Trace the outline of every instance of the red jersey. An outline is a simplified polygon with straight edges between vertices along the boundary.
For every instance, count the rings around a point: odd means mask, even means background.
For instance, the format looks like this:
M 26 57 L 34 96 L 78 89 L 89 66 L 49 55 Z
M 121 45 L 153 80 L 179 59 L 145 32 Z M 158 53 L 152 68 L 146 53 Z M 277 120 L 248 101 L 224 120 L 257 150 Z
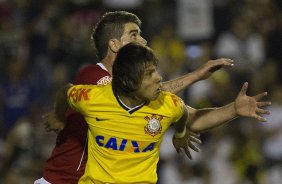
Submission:
M 53 150 L 50 158 L 45 163 L 43 175 L 44 179 L 53 184 L 77 184 L 79 179 L 84 173 L 85 167 L 87 160 L 88 153 L 87 152 L 87 125 L 82 115 L 70 109 L 66 113 L 66 125 L 64 129 L 57 135 L 56 145 Z M 105 85 L 111 82 L 111 76 L 104 66 L 100 62 L 96 65 L 89 65 L 81 69 L 75 78 L 74 84 L 90 84 Z

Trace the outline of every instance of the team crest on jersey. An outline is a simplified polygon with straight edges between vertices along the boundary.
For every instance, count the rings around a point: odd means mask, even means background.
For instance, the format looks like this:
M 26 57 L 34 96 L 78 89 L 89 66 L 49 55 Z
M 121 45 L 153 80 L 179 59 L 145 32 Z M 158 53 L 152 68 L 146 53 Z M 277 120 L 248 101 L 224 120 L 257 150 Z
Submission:
M 156 135 L 161 133 L 162 127 L 160 122 L 163 118 L 162 116 L 152 115 L 151 118 L 147 116 L 144 119 L 148 121 L 147 125 L 144 127 L 145 133 L 150 135 L 154 137 Z
M 97 83 L 97 85 L 105 85 L 109 84 L 112 80 L 112 77 L 108 76 L 105 76 L 101 78 Z

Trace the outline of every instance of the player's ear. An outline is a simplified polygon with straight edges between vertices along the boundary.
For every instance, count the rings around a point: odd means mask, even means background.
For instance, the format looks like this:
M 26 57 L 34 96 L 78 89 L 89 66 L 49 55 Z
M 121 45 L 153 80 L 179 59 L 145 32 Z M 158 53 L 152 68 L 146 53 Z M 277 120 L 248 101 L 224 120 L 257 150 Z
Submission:
M 121 46 L 119 40 L 117 39 L 113 39 L 109 40 L 109 44 L 108 42 L 109 48 L 110 48 L 112 52 L 117 53 Z

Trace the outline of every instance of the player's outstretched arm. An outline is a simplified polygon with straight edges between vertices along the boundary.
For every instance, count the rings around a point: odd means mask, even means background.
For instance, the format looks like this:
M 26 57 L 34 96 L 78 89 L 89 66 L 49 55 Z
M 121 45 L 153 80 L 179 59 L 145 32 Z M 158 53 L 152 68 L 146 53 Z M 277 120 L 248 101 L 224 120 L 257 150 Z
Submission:
M 177 93 L 188 87 L 192 84 L 200 80 L 203 80 L 209 78 L 212 74 L 214 72 L 218 70 L 223 67 L 231 67 L 235 64 L 233 64 L 233 60 L 226 58 L 222 58 L 214 60 L 210 60 L 202 66 L 200 67 L 196 70 L 192 72 L 175 79 L 168 81 L 162 83 L 162 88 L 164 91 L 168 91 L 173 93 Z
M 62 130 L 65 126 L 65 121 L 64 116 L 66 111 L 68 107 L 67 96 L 67 91 L 72 85 L 73 84 L 68 84 L 62 88 L 57 92 L 55 100 L 54 108 L 49 112 L 48 112 L 42 116 L 45 127 L 47 131 L 54 131 L 57 133 Z
M 173 138 L 173 144 L 177 151 L 180 152 L 182 148 L 191 160 L 191 155 L 188 149 L 188 146 L 191 142 L 191 137 L 189 137 L 189 130 L 192 130 L 194 132 L 199 132 L 211 129 L 217 127 L 234 119 L 238 117 L 246 117 L 253 118 L 259 121 L 263 121 L 263 122 L 267 121 L 262 115 L 266 114 L 270 114 L 270 112 L 262 108 L 271 105 L 271 102 L 267 101 L 260 101 L 262 97 L 266 96 L 268 93 L 264 92 L 254 96 L 247 96 L 246 94 L 248 87 L 248 83 L 244 83 L 244 84 L 239 93 L 235 101 L 222 107 L 216 108 L 210 108 L 198 109 L 198 110 L 188 106 L 187 107 L 188 118 L 187 129 L 184 136 L 180 134 L 180 137 L 177 133 Z
M 211 108 L 201 109 L 197 110 L 189 107 L 188 113 L 189 111 L 188 122 L 189 122 L 188 126 L 192 131 L 199 132 L 203 131 L 220 126 L 221 125 L 232 120 L 237 117 L 247 117 L 256 119 L 256 120 L 264 122 L 267 121 L 262 115 L 269 114 L 271 113 L 263 108 L 272 104 L 268 101 L 261 101 L 262 98 L 267 95 L 267 91 L 254 96 L 247 96 L 246 94 L 248 87 L 247 81 L 242 87 L 239 93 L 234 102 L 231 103 L 222 107 L 216 108 Z

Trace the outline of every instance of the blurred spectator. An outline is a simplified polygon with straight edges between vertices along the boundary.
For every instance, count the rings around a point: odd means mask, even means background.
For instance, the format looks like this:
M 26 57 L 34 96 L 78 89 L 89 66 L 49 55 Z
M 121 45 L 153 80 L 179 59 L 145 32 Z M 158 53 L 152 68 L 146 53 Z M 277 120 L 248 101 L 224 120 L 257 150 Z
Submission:
M 279 73 L 278 75 L 279 69 L 276 62 L 272 60 L 266 60 L 266 61 L 262 66 L 252 77 L 252 90 L 254 93 L 260 91 L 268 91 L 270 92 L 274 86 L 276 86 L 277 83 L 281 82 L 281 78 L 279 78 Z
M 233 134 L 235 139 L 234 146 L 231 154 L 231 158 L 234 163 L 235 170 L 238 176 L 237 179 L 237 183 L 248 184 L 250 183 L 255 184 L 263 184 L 263 178 L 264 174 L 263 165 L 263 154 L 261 148 L 261 138 L 259 134 L 258 124 L 247 123 L 240 121 L 236 122 L 241 126 L 235 132 L 233 129 Z
M 178 76 L 183 72 L 182 70 L 184 66 L 186 60 L 185 51 L 185 45 L 183 41 L 176 35 L 173 28 L 171 24 L 165 24 L 162 28 L 158 29 L 160 30 L 158 34 L 154 37 L 152 39 L 151 43 L 151 47 L 155 52 L 157 56 L 159 59 L 159 69 L 164 81 L 165 81 L 169 80 Z
M 172 25 L 173 29 L 175 26 L 175 15 L 176 9 L 175 11 L 176 3 L 178 1 L 172 0 L 151 0 L 149 1 L 144 1 L 144 3 L 139 7 L 137 15 L 142 21 L 142 34 L 145 39 L 150 43 L 152 38 L 157 35 L 160 31 L 161 27 L 163 27 L 163 25 L 168 24 Z
M 281 79 L 278 81 L 281 85 L 282 83 L 282 54 L 281 50 L 282 46 L 282 12 L 280 11 L 275 17 L 275 23 L 273 28 L 270 32 L 267 37 L 267 57 L 275 62 L 277 66 L 276 66 L 278 70 L 278 79 Z
M 30 83 L 27 74 L 25 73 L 26 67 L 22 62 L 17 60 L 15 57 L 11 57 L 6 64 L 6 71 L 5 80 L 1 83 L 0 88 L 0 96 L 1 122 L 3 127 L 1 137 L 5 137 L 12 128 L 18 119 L 26 117 L 31 119 L 36 113 L 36 109 L 38 109 L 37 104 L 37 99 L 39 95 Z
M 220 34 L 216 43 L 215 48 L 215 53 L 216 57 L 225 57 L 233 59 L 235 66 L 231 77 L 234 82 L 235 80 L 235 85 L 239 87 L 242 83 L 246 81 L 250 81 L 252 75 L 259 67 L 263 62 L 265 58 L 265 54 L 264 43 L 263 38 L 258 34 L 252 31 L 250 27 L 242 16 L 237 16 L 232 22 L 232 24 L 229 30 Z
M 105 8 L 114 9 L 124 9 L 126 10 L 135 9 L 143 3 L 143 0 L 105 0 L 103 1 Z
M 207 149 L 209 149 L 205 151 L 209 154 L 206 157 L 207 167 L 209 168 L 210 172 L 210 183 L 213 184 L 238 184 L 238 179 L 237 181 L 238 176 L 235 170 L 231 157 L 232 150 L 234 149 L 234 138 L 230 132 L 230 130 L 228 134 L 228 127 L 224 126 L 212 131 L 211 134 L 210 139 L 206 145 Z
M 213 5 L 211 0 L 203 0 L 199 1 L 189 0 L 177 0 L 177 33 L 181 39 L 185 40 L 186 41 L 198 41 L 207 40 L 211 39 L 214 34 L 214 29 L 213 14 L 212 9 L 213 11 Z
M 208 179 L 207 172 L 205 166 L 202 162 L 204 155 L 203 151 L 197 153 L 191 150 L 191 153 L 193 160 L 189 160 L 184 153 L 180 153 L 178 156 L 171 142 L 173 134 L 173 128 L 172 126 L 164 136 L 161 146 L 159 168 L 159 177 L 158 184 L 183 184 L 187 183 L 192 184 L 204 184 L 204 181 Z
M 39 151 L 41 146 L 39 142 L 36 141 L 35 132 L 35 127 L 28 118 L 22 118 L 17 121 L 8 133 L 6 138 L 4 141 L 3 150 L 1 154 L 2 160 L 0 167 L 0 182 L 6 184 L 16 184 L 20 183 L 25 184 L 29 184 L 33 182 L 35 175 L 40 176 L 40 172 L 42 165 L 42 159 L 41 155 Z
M 261 124 L 262 132 L 263 138 L 264 136 L 263 147 L 263 152 L 265 156 L 266 179 L 265 183 L 267 183 L 276 184 L 281 183 L 282 179 L 281 172 L 282 174 L 282 118 L 281 114 L 282 110 L 282 86 L 280 85 L 275 85 L 277 86 L 273 86 L 273 90 L 270 92 L 271 96 L 272 106 L 267 110 L 270 110 L 271 114 L 268 119 L 269 123 L 265 124 Z

